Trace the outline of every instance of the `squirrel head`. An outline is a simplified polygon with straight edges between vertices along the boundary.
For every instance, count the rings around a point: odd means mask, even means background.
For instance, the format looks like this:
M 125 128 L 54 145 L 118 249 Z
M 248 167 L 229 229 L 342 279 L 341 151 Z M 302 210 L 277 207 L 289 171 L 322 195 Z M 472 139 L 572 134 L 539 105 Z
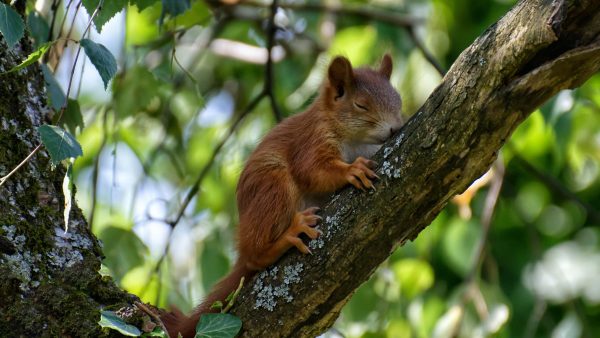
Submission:
M 348 59 L 342 56 L 338 56 L 333 59 L 328 69 L 328 78 L 323 89 L 323 95 L 326 110 L 336 122 L 337 126 L 342 137 L 351 142 L 370 144 L 381 144 L 402 126 L 401 108 L 402 104 L 400 96 L 390 83 L 390 77 L 392 70 L 392 60 L 390 54 L 385 54 L 378 69 L 366 68 L 353 68 Z

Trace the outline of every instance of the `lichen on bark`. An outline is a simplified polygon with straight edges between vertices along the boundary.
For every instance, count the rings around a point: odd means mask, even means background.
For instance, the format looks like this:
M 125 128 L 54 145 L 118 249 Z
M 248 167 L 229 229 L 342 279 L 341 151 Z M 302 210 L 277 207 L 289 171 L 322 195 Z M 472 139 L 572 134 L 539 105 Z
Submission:
M 72 210 L 69 232 L 65 233 L 63 226 L 63 210 L 62 181 L 65 171 L 60 165 L 52 170 L 48 154 L 42 149 L 0 188 L 0 287 L 0 337 L 22 336 L 27 337 L 98 337 L 114 334 L 99 327 L 100 309 L 104 307 L 118 308 L 132 303 L 136 298 L 119 289 L 110 278 L 99 276 L 102 253 L 98 241 L 90 231 L 80 209 L 75 206 Z M 0 177 L 4 176 L 15 167 L 41 142 L 36 128 L 48 120 L 49 109 L 46 104 L 45 88 L 39 67 L 34 65 L 20 71 L 0 75 Z M 25 58 L 31 50 L 31 46 L 25 37 L 13 48 L 8 48 L 0 37 L 0 73 L 11 68 Z

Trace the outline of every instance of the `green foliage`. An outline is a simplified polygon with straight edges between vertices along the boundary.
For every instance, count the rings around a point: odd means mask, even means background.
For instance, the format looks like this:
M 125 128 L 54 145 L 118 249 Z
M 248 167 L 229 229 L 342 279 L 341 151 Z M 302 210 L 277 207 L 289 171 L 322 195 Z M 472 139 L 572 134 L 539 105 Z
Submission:
M 48 37 L 49 33 L 49 26 L 45 19 L 36 11 L 31 11 L 27 17 L 27 25 L 29 29 L 29 32 L 35 43 L 35 47 L 38 48 L 43 44 L 47 42 Z
M 24 31 L 24 24 L 22 19 L 16 11 L 9 5 L 4 3 L 0 3 L 0 30 L 10 49 L 22 38 Z
M 125 336 L 139 336 L 143 333 L 137 328 L 124 322 L 115 312 L 109 311 L 101 311 L 101 318 L 99 322 L 100 327 L 109 328 L 117 331 L 121 334 Z
M 66 98 L 64 93 L 58 82 L 56 80 L 53 74 L 48 67 L 44 63 L 41 66 L 44 77 L 46 88 L 48 95 L 49 102 L 51 106 L 55 111 L 59 111 L 65 104 Z
M 106 257 L 103 262 L 108 267 L 118 281 L 128 272 L 134 268 L 140 266 L 144 263 L 144 257 L 147 252 L 147 248 L 143 242 L 139 239 L 135 233 L 130 230 L 112 226 L 108 226 L 102 230 L 99 237 L 105 245 L 104 253 Z
M 196 328 L 196 338 L 231 338 L 235 337 L 241 328 L 242 322 L 238 317 L 228 314 L 216 313 L 208 313 L 201 316 Z
M 82 39 L 80 43 L 84 49 L 86 54 L 98 72 L 102 79 L 106 90 L 109 81 L 115 76 L 117 70 L 117 66 L 115 58 L 107 48 L 101 44 L 96 43 L 88 39 Z
M 56 126 L 50 125 L 43 125 L 37 128 L 44 145 L 50 154 L 53 165 L 56 165 L 62 161 L 71 158 L 76 158 L 83 155 L 83 153 L 80 145 L 73 135 L 62 129 Z

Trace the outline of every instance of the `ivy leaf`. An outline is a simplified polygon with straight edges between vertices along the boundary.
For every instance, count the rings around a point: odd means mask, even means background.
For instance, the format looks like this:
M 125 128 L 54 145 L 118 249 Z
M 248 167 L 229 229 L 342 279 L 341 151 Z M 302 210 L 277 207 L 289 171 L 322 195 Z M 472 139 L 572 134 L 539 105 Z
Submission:
M 231 314 L 213 313 L 202 314 L 196 328 L 196 338 L 231 338 L 235 337 L 241 328 L 241 320 L 237 317 Z
M 41 45 L 33 52 L 20 64 L 14 67 L 7 72 L 5 73 L 10 73 L 24 68 L 38 61 L 50 48 L 55 42 L 56 41 L 51 41 L 53 42 L 47 42 Z
M 73 169 L 72 171 L 74 159 L 72 157 L 69 161 L 69 165 L 66 172 L 65 176 L 63 180 L 62 188 L 64 197 L 64 216 L 63 214 L 65 225 L 65 234 L 68 230 L 69 218 L 72 205 L 73 179 Z
M 33 38 L 35 42 L 35 47 L 37 48 L 47 41 L 49 34 L 49 26 L 45 19 L 36 11 L 31 11 L 27 18 L 27 25 L 29 29 L 30 34 Z
M 62 89 L 47 65 L 43 64 L 41 66 L 50 102 L 51 107 L 56 111 L 58 111 L 64 106 L 66 99 L 65 95 Z
M 122 11 L 128 4 L 128 0 L 105 0 L 103 3 L 101 8 L 93 20 L 95 26 L 98 32 L 102 32 L 101 31 L 104 25 L 118 13 Z M 83 0 L 83 5 L 86 9 L 90 16 L 92 15 L 98 6 L 100 0 Z
M 70 158 L 75 158 L 83 155 L 82 148 L 75 138 L 68 132 L 56 126 L 50 125 L 43 125 L 37 128 L 43 143 L 50 155 L 52 164 L 56 165 L 63 160 Z
M 111 53 L 104 45 L 96 43 L 88 39 L 82 39 L 81 44 L 90 60 L 97 70 L 103 80 L 105 89 L 107 88 L 109 81 L 113 78 L 116 73 L 117 69 L 116 61 L 114 57 Z
M 0 2 L 0 32 L 4 37 L 6 41 L 9 48 L 11 48 L 22 38 L 24 31 L 24 24 L 22 19 L 17 12 L 8 5 Z
M 101 318 L 98 324 L 102 327 L 110 328 L 115 330 L 124 335 L 129 336 L 139 336 L 143 333 L 136 327 L 131 325 L 124 322 L 115 312 L 111 311 L 101 311 Z

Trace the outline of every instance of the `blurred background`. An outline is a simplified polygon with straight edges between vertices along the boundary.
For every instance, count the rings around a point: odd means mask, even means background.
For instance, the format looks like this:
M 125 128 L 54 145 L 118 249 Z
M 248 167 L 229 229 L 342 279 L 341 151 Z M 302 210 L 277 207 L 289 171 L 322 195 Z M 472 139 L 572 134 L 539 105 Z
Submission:
M 75 62 L 78 45 L 70 41 L 81 39 L 99 0 L 41 0 L 28 2 L 28 27 L 37 45 L 49 40 L 59 40 L 46 56 L 44 69 L 51 105 L 58 110 L 63 105 L 69 82 L 72 86 L 65 122 L 83 146 L 84 157 L 75 161 L 76 199 L 103 245 L 105 257 L 102 273 L 111 275 L 120 286 L 163 309 L 173 304 L 188 312 L 235 261 L 235 187 L 244 162 L 262 136 L 279 120 L 305 108 L 315 96 L 331 56 L 343 54 L 355 65 L 378 65 L 383 53 L 392 53 L 395 66 L 391 81 L 404 98 L 404 115 L 411 116 L 426 99 L 461 52 L 514 5 L 515 0 L 472 0 L 278 1 L 275 9 L 269 1 L 192 1 L 125 0 L 105 1 L 86 37 L 106 46 L 117 59 L 118 73 L 107 89 L 88 59 L 81 55 Z M 354 295 L 325 337 L 598 337 L 600 326 L 600 73 L 576 90 L 563 91 L 531 115 L 508 140 L 492 170 L 461 198 L 454 200 L 416 240 L 398 249 Z

